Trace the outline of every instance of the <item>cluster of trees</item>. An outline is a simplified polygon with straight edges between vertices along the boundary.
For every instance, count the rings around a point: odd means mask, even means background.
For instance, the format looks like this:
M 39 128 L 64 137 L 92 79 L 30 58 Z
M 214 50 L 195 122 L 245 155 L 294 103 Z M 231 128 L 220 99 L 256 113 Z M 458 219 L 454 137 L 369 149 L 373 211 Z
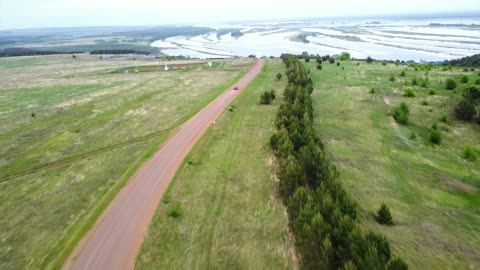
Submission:
M 276 130 L 270 141 L 271 146 L 278 159 L 279 168 L 277 173 L 279 180 L 279 191 L 287 207 L 291 227 L 296 237 L 296 241 L 304 269 L 407 269 L 407 265 L 399 258 L 392 259 L 389 243 L 384 236 L 372 232 L 364 233 L 358 225 L 356 204 L 347 194 L 338 178 L 338 172 L 328 155 L 322 142 L 313 129 L 313 110 L 311 96 L 313 89 L 313 83 L 304 67 L 296 56 L 283 54 L 281 57 L 287 68 L 288 83 L 283 93 L 284 99 L 278 110 L 275 122 Z
M 480 110 L 479 108 L 480 102 L 480 90 L 473 86 L 467 88 L 464 93 L 462 99 L 455 108 L 455 114 L 457 118 L 462 120 L 469 121 L 474 119 Z M 477 120 L 480 124 L 480 117 L 479 115 Z
M 452 60 L 445 62 L 446 65 L 459 66 L 476 67 L 480 67 L 480 54 L 474 54 L 476 55 L 469 56 L 459 59 Z

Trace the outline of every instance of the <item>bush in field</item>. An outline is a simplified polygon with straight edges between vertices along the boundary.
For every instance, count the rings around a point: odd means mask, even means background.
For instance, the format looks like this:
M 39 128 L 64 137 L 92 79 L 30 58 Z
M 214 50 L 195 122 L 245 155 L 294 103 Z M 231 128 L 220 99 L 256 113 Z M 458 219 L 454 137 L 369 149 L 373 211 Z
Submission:
M 428 101 L 426 100 L 422 100 L 421 103 L 421 105 L 426 106 L 428 105 Z
M 467 121 L 472 120 L 476 114 L 477 113 L 475 107 L 472 102 L 471 102 L 467 100 L 463 99 L 455 108 L 454 110 L 456 118 Z
M 393 109 L 392 115 L 395 120 L 399 123 L 405 125 L 409 124 L 408 123 L 409 117 L 409 110 L 408 106 L 405 102 L 401 102 L 401 104 L 397 107 Z
M 181 204 L 177 202 L 171 206 L 167 212 L 167 215 L 171 217 L 175 218 L 181 215 L 182 213 L 182 211 Z
M 438 145 L 441 143 L 442 139 L 441 133 L 436 123 L 434 123 L 431 128 L 429 134 L 429 141 L 434 144 Z
M 315 67 L 319 70 L 322 70 L 322 66 L 323 65 L 319 64 Z
M 460 81 L 460 82 L 464 84 L 468 83 L 469 79 L 466 75 L 462 75 Z
M 350 54 L 347 52 L 342 52 L 339 58 L 342 62 L 343 61 L 350 60 L 351 58 Z
M 417 77 L 413 77 L 412 80 L 412 85 L 414 86 L 418 85 L 418 81 Z
M 432 89 L 430 89 L 428 93 L 430 95 L 436 95 L 436 90 Z
M 404 93 L 404 96 L 409 97 L 415 97 L 416 95 L 414 91 L 412 90 L 414 89 L 409 89 L 411 88 L 407 89 L 406 89 Z
M 322 64 L 322 60 L 319 56 L 317 59 L 316 57 L 316 61 L 318 64 Z
M 413 131 L 411 131 L 409 137 L 409 139 L 414 140 L 415 140 L 417 136 L 415 132 Z
M 470 87 L 466 89 L 463 95 L 464 99 L 470 102 L 475 105 L 479 104 L 480 102 L 480 90 L 475 87 Z
M 269 104 L 274 100 L 276 96 L 275 95 L 275 91 L 273 90 L 269 91 L 267 91 L 263 92 L 260 98 L 260 104 L 264 104 L 265 105 Z
M 340 66 L 340 62 L 337 62 L 336 65 L 339 66 Z
M 388 206 L 384 203 L 383 203 L 380 208 L 377 212 L 377 214 L 376 218 L 378 223 L 385 225 L 393 225 L 393 219 L 390 213 Z
M 457 86 L 457 85 L 456 81 L 452 78 L 448 78 L 446 81 L 446 89 L 448 90 L 452 90 L 456 88 Z
M 367 64 L 368 63 L 372 63 L 373 61 L 373 60 L 369 55 L 366 59 Z
M 306 63 L 309 63 L 310 62 L 310 58 L 308 57 L 306 57 L 305 60 Z
M 278 72 L 276 76 L 277 78 L 279 81 L 282 77 L 282 74 L 279 72 L 279 74 Z
M 387 65 L 387 61 L 386 60 L 382 60 L 381 63 L 384 67 L 385 66 Z
M 371 88 L 369 92 L 370 93 L 372 94 L 375 93 L 375 89 L 373 88 Z
M 400 75 L 401 77 L 405 77 L 406 76 L 406 72 L 405 71 L 401 71 Z
M 476 85 L 480 85 L 480 79 L 477 79 L 475 82 Z
M 391 259 L 387 265 L 386 270 L 408 270 L 408 266 L 402 259 L 398 258 L 393 258 L 395 259 Z
M 463 151 L 463 155 L 461 156 L 467 160 L 472 161 L 476 161 L 478 158 L 478 156 L 477 152 L 474 148 L 470 146 L 466 146 Z
M 429 84 L 429 81 L 427 77 L 425 80 L 424 78 L 421 82 L 421 87 L 423 88 L 427 88 Z
M 335 59 L 331 58 L 330 57 L 329 62 L 330 64 L 334 64 L 335 63 Z
M 393 74 L 391 74 L 389 78 L 390 81 L 393 82 L 395 81 L 395 78 Z
M 449 122 L 449 118 L 447 114 L 443 114 L 440 118 L 439 121 L 444 123 L 448 123 Z

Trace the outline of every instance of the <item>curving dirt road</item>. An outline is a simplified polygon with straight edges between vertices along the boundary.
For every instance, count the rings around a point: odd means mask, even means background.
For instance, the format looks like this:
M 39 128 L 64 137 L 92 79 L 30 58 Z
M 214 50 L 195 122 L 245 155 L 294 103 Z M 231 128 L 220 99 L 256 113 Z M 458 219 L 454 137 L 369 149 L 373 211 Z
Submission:
M 154 155 L 154 156 L 141 167 L 123 189 L 119 192 L 110 205 L 98 220 L 94 227 L 77 246 L 64 264 L 63 269 L 94 269 L 109 270 L 132 269 L 138 252 L 140 248 L 151 219 L 163 193 L 185 157 L 197 141 L 212 123 L 224 110 L 233 99 L 254 79 L 261 70 L 264 60 L 259 60 L 237 84 L 238 90 L 229 89 L 218 97 L 179 128 L 177 132 L 170 137 Z

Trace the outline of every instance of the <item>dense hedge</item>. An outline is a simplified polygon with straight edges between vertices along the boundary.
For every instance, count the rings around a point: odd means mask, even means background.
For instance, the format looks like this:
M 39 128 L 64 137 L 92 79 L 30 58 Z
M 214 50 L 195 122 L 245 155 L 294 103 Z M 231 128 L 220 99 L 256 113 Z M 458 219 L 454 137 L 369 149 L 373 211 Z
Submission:
M 17 47 L 14 48 L 6 48 L 2 50 L 0 50 L 0 57 L 5 57 L 26 56 L 47 55 L 61 54 L 65 54 L 65 52 L 58 51 L 52 50 L 40 50 Z M 79 53 L 79 51 L 71 51 L 67 53 Z
M 90 52 L 91 55 L 114 54 L 130 54 L 149 55 L 150 53 L 151 52 L 133 50 L 129 49 L 102 49 L 100 50 L 94 50 Z
M 363 233 L 358 224 L 356 203 L 349 197 L 339 180 L 337 170 L 329 157 L 321 140 L 316 134 L 313 128 L 313 112 L 312 101 L 310 96 L 313 90 L 313 84 L 304 67 L 294 55 L 281 55 L 287 69 L 288 84 L 284 91 L 284 100 L 278 110 L 275 122 L 276 130 L 270 141 L 271 146 L 278 159 L 279 168 L 277 173 L 279 180 L 279 190 L 287 206 L 291 229 L 294 233 L 303 268 L 312 269 L 391 269 L 397 265 L 398 259 L 390 267 L 391 254 L 388 242 L 384 236 L 371 232 Z

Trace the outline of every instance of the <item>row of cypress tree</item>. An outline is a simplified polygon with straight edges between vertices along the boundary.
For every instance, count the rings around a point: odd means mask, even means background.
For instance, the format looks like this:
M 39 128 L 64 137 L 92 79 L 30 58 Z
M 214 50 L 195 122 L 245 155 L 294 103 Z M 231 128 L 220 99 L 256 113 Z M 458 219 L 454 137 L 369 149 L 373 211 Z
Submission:
M 303 268 L 314 269 L 407 269 L 407 265 L 399 258 L 393 259 L 388 242 L 385 237 L 373 232 L 364 233 L 360 228 L 357 216 L 357 205 L 346 192 L 338 178 L 339 174 L 331 160 L 321 140 L 313 129 L 313 120 L 314 116 L 311 95 L 313 88 L 313 82 L 309 77 L 302 63 L 293 55 L 285 54 L 281 57 L 287 69 L 288 83 L 283 94 L 284 99 L 278 110 L 275 123 L 276 131 L 269 141 L 278 161 L 279 191 L 288 209 L 289 222 L 296 239 L 297 249 L 300 255 Z

